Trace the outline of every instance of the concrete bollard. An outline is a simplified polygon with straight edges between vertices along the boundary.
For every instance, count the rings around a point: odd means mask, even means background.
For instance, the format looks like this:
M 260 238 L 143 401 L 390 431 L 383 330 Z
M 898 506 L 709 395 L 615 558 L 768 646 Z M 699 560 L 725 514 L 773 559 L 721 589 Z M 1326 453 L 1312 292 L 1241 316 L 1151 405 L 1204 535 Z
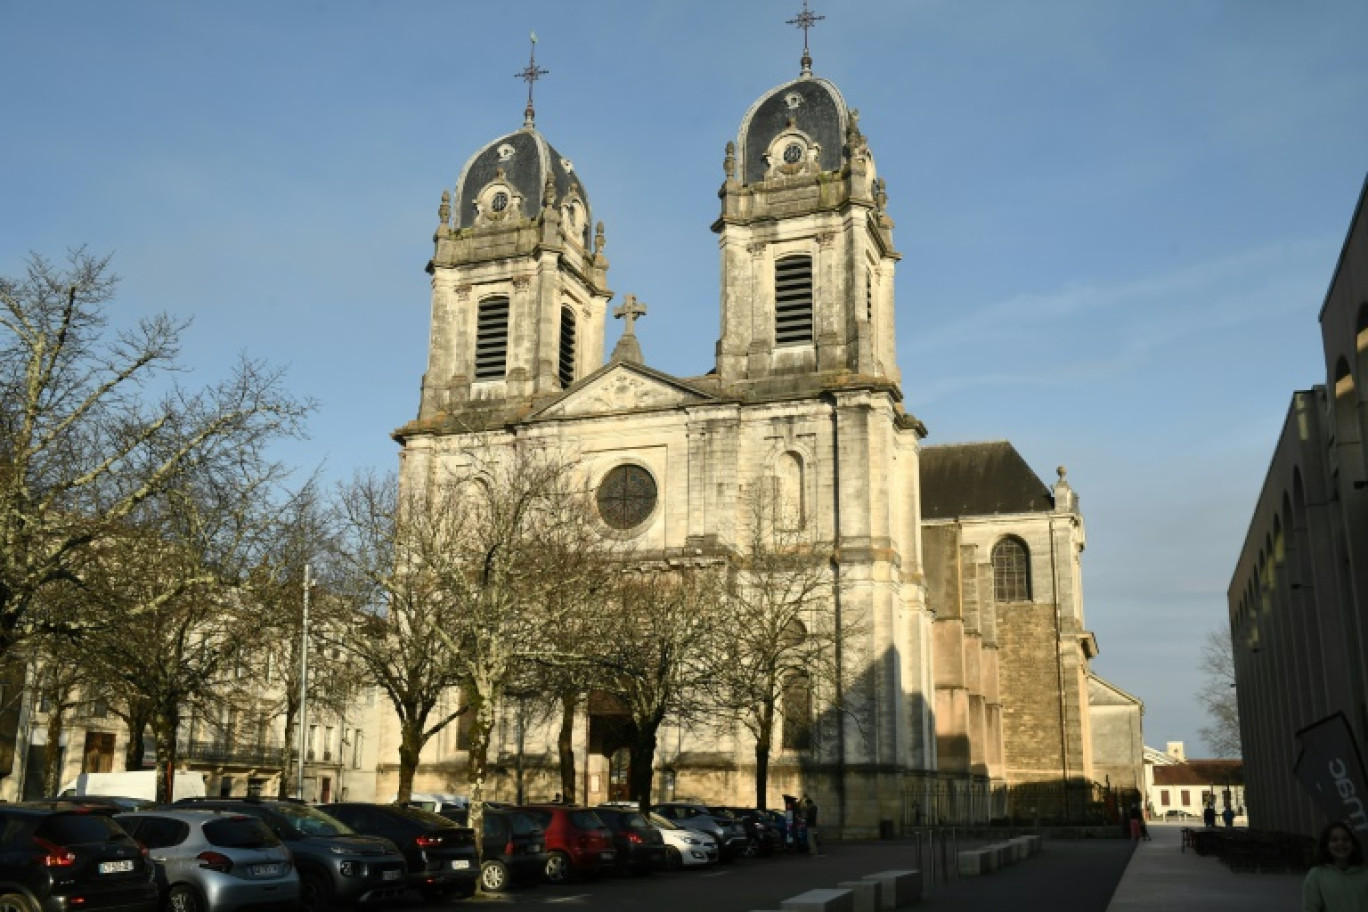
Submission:
M 923 880 L 921 871 L 916 869 L 890 870 L 864 876 L 865 880 L 875 881 L 880 884 L 879 905 L 880 910 L 891 910 L 907 907 L 920 901 L 923 888 Z
M 853 896 L 853 912 L 878 912 L 881 908 L 881 884 L 877 881 L 867 880 L 841 882 L 837 884 L 838 889 L 850 890 Z
M 847 889 L 814 889 L 782 901 L 780 907 L 782 912 L 854 912 L 854 893 Z

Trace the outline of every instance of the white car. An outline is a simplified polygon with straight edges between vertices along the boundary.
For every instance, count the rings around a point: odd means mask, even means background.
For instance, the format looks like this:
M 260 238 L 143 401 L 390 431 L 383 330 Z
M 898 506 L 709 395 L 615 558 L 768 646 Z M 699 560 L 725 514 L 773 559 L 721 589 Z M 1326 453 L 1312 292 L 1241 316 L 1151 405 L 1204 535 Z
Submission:
M 682 827 L 657 814 L 652 813 L 648 818 L 651 824 L 660 830 L 666 846 L 666 856 L 665 865 L 667 869 L 677 869 L 688 866 L 698 866 L 718 863 L 719 853 L 716 840 L 710 835 Z

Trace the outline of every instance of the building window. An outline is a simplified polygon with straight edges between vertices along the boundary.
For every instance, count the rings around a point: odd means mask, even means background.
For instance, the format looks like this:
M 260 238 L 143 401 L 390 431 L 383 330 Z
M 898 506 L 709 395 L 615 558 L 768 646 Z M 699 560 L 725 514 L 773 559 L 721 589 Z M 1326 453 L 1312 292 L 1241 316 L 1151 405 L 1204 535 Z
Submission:
M 641 466 L 629 464 L 618 466 L 609 471 L 600 484 L 596 496 L 598 510 L 604 522 L 614 529 L 621 530 L 631 529 L 646 521 L 654 511 L 657 499 L 657 485 L 651 473 Z
M 479 302 L 475 359 L 475 380 L 499 380 L 504 378 L 506 371 L 509 318 L 509 300 L 505 295 L 486 299 Z
M 775 340 L 777 345 L 811 344 L 813 340 L 813 301 L 812 258 L 806 255 L 786 257 L 775 262 Z
M 1160 794 L 1161 801 L 1160 802 L 1162 806 L 1167 807 L 1171 805 L 1171 794 L 1168 789 L 1163 789 Z
M 811 683 L 808 673 L 794 669 L 787 674 L 784 682 L 782 698 L 782 748 L 793 750 L 807 750 L 811 748 L 812 736 L 812 712 Z
M 576 326 L 574 313 L 571 307 L 565 306 L 561 311 L 558 376 L 562 388 L 566 388 L 574 382 L 575 373 Z
M 358 729 L 353 731 L 353 750 L 352 765 L 353 769 L 361 769 L 364 752 L 363 743 L 364 735 L 362 731 Z
M 1180 802 L 1183 807 L 1187 807 L 1191 805 L 1190 792 L 1187 788 L 1180 791 Z
M 994 589 L 995 599 L 999 602 L 1012 602 L 1027 601 L 1031 599 L 1029 563 L 1029 554 L 1024 542 L 1016 538 L 1004 538 L 995 545 L 992 552 L 992 562 L 994 577 Z

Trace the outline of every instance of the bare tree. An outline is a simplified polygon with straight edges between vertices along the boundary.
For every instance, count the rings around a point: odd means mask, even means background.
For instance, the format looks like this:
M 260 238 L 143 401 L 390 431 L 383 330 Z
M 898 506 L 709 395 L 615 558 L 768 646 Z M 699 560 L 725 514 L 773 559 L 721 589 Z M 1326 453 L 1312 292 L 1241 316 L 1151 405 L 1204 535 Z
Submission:
M 745 532 L 732 561 L 733 577 L 727 605 L 729 624 L 728 660 L 705 682 L 719 717 L 738 721 L 755 739 L 756 807 L 766 807 L 769 764 L 778 731 L 790 748 L 805 749 L 812 745 L 812 695 L 817 689 L 836 695 L 838 640 L 852 631 L 837 629 L 831 607 L 837 585 L 831 568 L 836 552 L 830 543 L 814 540 L 810 518 L 805 522 L 800 509 L 768 485 L 760 485 L 744 493 Z
M 1228 626 L 1218 626 L 1209 631 L 1203 644 L 1200 665 L 1203 681 L 1196 697 L 1207 713 L 1208 722 L 1198 730 L 1201 736 L 1216 757 L 1237 758 L 1241 756 L 1241 743 L 1232 640 Z
M 199 391 L 184 390 L 175 380 L 180 338 L 187 324 L 163 315 L 143 319 L 135 327 L 111 332 L 104 309 L 118 284 L 107 260 L 77 248 L 59 265 L 33 253 L 22 277 L 0 279 L 0 659 L 32 632 L 32 614 L 44 589 L 61 580 L 76 578 L 85 555 L 120 534 L 142 504 L 168 491 L 184 468 L 224 465 L 241 454 L 243 465 L 253 464 L 262 447 L 283 435 L 296 434 L 309 407 L 282 392 L 280 373 L 243 359 L 225 381 Z M 143 398 L 153 387 L 165 390 L 155 402 Z
M 360 664 L 366 679 L 382 689 L 395 711 L 400 725 L 398 800 L 408 801 L 423 746 L 463 710 L 444 711 L 446 693 L 461 683 L 465 670 L 452 643 L 440 633 L 446 627 L 460 623 L 459 606 L 444 594 L 432 565 L 445 562 L 443 550 L 459 514 L 459 505 L 442 496 L 446 492 L 421 490 L 402 496 L 395 476 L 359 475 L 340 492 L 335 547 L 339 570 L 332 586 L 350 614 L 351 622 L 334 627 L 335 645 L 349 653 Z
M 711 678 L 734 658 L 731 650 L 722 646 L 723 637 L 736 633 L 726 610 L 725 569 L 719 562 L 661 564 L 619 574 L 613 599 L 613 635 L 601 639 L 603 671 L 597 689 L 614 697 L 626 708 L 633 724 L 629 783 L 631 796 L 645 811 L 651 802 L 651 786 L 659 729 L 668 718 L 682 724 L 711 718 L 703 699 Z

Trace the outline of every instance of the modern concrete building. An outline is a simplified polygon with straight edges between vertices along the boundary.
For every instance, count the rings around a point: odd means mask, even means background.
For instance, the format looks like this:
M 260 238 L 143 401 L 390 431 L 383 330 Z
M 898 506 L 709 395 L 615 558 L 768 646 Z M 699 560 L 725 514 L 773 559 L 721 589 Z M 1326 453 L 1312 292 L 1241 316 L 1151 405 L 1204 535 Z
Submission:
M 1324 382 L 1294 393 L 1228 590 L 1228 599 L 1251 826 L 1312 833 L 1325 821 L 1293 774 L 1298 755 L 1297 731 L 1333 714 L 1342 712 L 1361 745 L 1368 734 L 1368 684 L 1364 629 L 1368 619 L 1368 373 L 1368 209 L 1361 193 L 1319 314 L 1325 371 Z

